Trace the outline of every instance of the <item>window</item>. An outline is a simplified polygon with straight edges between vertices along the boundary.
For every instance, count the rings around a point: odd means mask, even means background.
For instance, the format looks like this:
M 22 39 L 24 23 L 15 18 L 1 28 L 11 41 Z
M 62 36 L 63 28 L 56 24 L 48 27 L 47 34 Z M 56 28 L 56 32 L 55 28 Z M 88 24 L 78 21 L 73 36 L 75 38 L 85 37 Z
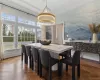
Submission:
M 15 19 L 16 17 L 12 15 L 4 13 L 1 13 L 1 19 L 4 20 L 11 21 L 15 21 Z
M 19 17 L 18 18 L 18 23 L 21 23 L 29 25 L 35 26 L 35 22 L 28 20 L 23 19 Z
M 37 29 L 37 41 L 38 43 L 41 38 L 41 29 Z
M 15 47 L 13 46 L 14 40 L 14 26 L 11 24 L 3 24 L 3 37 L 4 49 L 5 50 L 13 49 Z
M 18 47 L 19 49 L 21 47 L 21 43 L 26 42 L 24 43 L 31 42 L 35 42 L 35 28 L 27 27 L 22 26 L 18 26 Z
M 46 26 L 46 39 L 51 39 L 52 38 L 51 27 L 52 26 Z
M 36 25 L 34 21 L 29 20 L 21 18 L 20 17 L 11 15 L 12 14 L 1 13 L 1 18 L 3 21 L 3 29 L 2 27 L 3 33 L 2 32 L 3 37 L 4 51 L 7 50 L 16 49 L 14 48 L 19 48 L 22 46 L 20 45 L 24 43 L 27 44 L 25 43 L 35 42 L 35 32 L 37 31 L 35 31 L 37 27 L 35 27 Z M 18 17 L 18 22 L 17 20 Z M 10 22 L 11 21 L 13 22 Z

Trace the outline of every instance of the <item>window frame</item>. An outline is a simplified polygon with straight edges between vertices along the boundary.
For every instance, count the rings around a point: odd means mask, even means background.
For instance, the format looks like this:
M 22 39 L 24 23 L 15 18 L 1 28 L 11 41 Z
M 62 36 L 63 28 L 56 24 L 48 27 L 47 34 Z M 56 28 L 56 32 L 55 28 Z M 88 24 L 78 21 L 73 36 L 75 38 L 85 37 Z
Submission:
M 15 47 L 14 43 L 15 45 L 14 38 L 15 32 L 14 34 L 15 30 L 14 32 L 15 29 L 15 22 L 5 21 L 3 21 L 2 26 L 3 26 L 3 24 L 9 25 L 13 25 L 14 27 L 13 29 L 14 33 L 13 31 L 13 36 L 4 36 L 2 32 L 2 36 L 3 38 L 6 37 L 11 37 L 9 38 L 13 37 L 13 41 L 9 42 L 6 41 L 6 42 L 3 41 L 4 46 L 6 43 L 11 43 L 13 46 L 12 50 L 13 48 L 14 50 L 15 48 Z M 4 48 L 4 50 L 10 50 L 12 49 L 7 49 Z M 3 31 L 3 27 L 2 28 Z M 4 43 L 5 43 L 5 44 L 4 45 Z
M 30 40 L 26 42 L 32 42 L 33 42 L 32 39 L 34 39 L 35 43 L 37 40 L 37 29 L 41 29 L 38 25 L 37 27 L 37 22 L 31 20 L 27 20 L 30 21 L 34 22 L 35 25 L 26 24 L 20 23 L 18 21 L 18 17 L 20 16 L 15 16 L 15 21 L 10 20 L 12 21 L 10 21 L 5 19 L 0 19 L 2 20 L 2 24 L 4 24 L 13 25 L 14 27 L 14 31 L 13 29 L 14 33 L 13 31 L 14 35 L 12 36 L 13 38 L 13 43 L 12 41 L 13 45 L 13 49 L 18 49 L 18 42 L 19 44 L 18 37 L 19 37 L 18 34 L 18 26 L 23 26 L 27 28 L 31 28 L 30 31 L 32 29 L 33 32 L 34 29 L 34 36 L 35 34 L 34 38 L 31 37 L 33 36 L 30 36 Z M 20 41 L 22 45 L 24 43 L 27 41 Z M 11 14 L 6 13 L 9 15 Z M 8 50 L 13 50 L 11 49 L 10 49 Z M 2 18 L 2 15 L 1 16 Z M 16 32 L 16 30 L 17 30 L 17 31 Z M 3 34 L 3 33 L 2 32 L 2 34 Z M 3 35 L 3 37 L 4 37 L 4 36 Z M 8 37 L 8 36 L 7 35 L 7 37 Z M 10 35 L 10 37 L 11 37 L 11 36 Z M 20 37 L 21 37 L 21 36 L 20 35 Z M 31 33 L 32 33 L 32 32 L 31 32 Z

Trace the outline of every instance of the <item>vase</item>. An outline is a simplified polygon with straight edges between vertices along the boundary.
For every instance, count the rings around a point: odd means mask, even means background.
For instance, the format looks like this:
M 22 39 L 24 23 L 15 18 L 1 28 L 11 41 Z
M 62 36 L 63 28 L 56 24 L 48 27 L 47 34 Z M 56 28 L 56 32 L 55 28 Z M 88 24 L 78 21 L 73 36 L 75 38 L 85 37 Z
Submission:
M 97 43 L 98 41 L 97 33 L 93 33 L 92 40 L 93 43 Z

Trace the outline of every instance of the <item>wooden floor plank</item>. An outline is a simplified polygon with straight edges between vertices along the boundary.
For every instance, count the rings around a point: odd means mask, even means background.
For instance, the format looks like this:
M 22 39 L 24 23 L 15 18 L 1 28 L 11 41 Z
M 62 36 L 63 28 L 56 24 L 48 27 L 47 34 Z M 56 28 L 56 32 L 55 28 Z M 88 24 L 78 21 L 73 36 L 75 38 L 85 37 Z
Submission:
M 20 57 L 14 57 L 16 58 L 5 59 L 7 60 L 1 61 L 0 66 L 0 80 L 44 80 L 44 78 L 41 79 L 36 73 L 37 72 L 35 72 L 30 69 L 29 68 L 28 66 L 23 64 L 21 61 Z M 98 63 L 86 60 L 83 60 L 82 58 L 81 63 L 81 74 L 80 79 L 75 79 L 78 80 L 100 80 L 100 64 Z M 56 71 L 52 73 L 53 79 L 51 80 L 72 80 L 71 77 L 71 68 L 70 66 L 68 71 L 67 73 L 64 69 L 63 74 L 63 75 L 64 76 L 60 77 L 57 76 L 57 72 Z M 46 72 L 47 71 L 44 71 L 44 75 Z

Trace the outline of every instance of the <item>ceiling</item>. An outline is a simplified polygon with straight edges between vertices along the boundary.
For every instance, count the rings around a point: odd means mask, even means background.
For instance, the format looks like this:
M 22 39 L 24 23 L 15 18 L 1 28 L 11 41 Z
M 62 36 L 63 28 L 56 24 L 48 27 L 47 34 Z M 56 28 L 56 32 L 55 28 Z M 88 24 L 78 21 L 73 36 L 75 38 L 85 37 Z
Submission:
M 90 3 L 94 1 L 95 0 L 47 0 L 47 2 L 48 6 L 51 10 L 57 17 L 59 20 L 63 15 L 63 17 L 66 16 L 66 13 L 71 11 L 75 9 Z M 22 10 L 28 12 L 32 14 L 38 15 L 39 12 L 43 12 L 42 11 L 46 4 L 46 0 L 0 0 L 0 2 L 4 3 L 5 4 L 9 5 Z

